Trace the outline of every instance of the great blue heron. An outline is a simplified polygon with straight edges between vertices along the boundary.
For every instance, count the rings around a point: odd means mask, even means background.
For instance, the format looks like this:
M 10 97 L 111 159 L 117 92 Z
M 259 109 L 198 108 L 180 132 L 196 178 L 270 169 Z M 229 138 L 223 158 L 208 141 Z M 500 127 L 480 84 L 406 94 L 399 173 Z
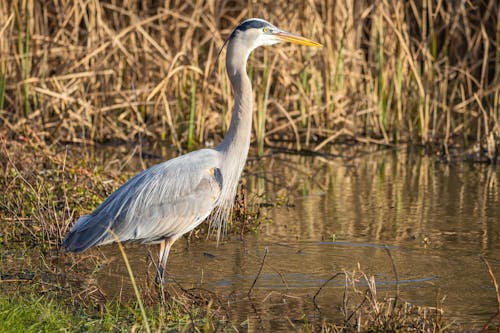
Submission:
M 63 245 L 67 251 L 81 252 L 93 246 L 106 244 L 118 241 L 138 241 L 144 243 L 160 243 L 160 249 L 157 279 L 161 281 L 171 246 L 179 237 L 195 228 L 212 213 L 212 222 L 220 231 L 231 211 L 236 193 L 238 184 L 247 156 L 250 144 L 252 120 L 252 86 L 246 71 L 247 60 L 251 52 L 259 46 L 270 45 L 285 41 L 310 46 L 322 45 L 300 36 L 286 32 L 264 20 L 253 18 L 244 21 L 234 29 L 227 41 L 226 67 L 235 98 L 230 127 L 224 139 L 216 148 L 197 150 L 154 166 L 136 175 L 114 192 L 92 213 L 79 218 L 64 240 Z

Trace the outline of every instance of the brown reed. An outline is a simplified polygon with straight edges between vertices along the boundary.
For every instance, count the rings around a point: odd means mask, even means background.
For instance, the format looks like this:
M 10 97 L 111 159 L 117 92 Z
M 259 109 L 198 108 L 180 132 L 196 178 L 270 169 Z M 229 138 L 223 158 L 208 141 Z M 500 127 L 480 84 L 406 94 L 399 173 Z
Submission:
M 500 136 L 500 104 L 499 95 L 500 73 L 500 6 L 493 0 L 479 2 L 415 0 L 347 1 L 316 0 L 298 1 L 293 5 L 284 1 L 237 2 L 187 1 L 54 1 L 25 0 L 0 2 L 0 123 L 6 136 L 35 136 L 47 142 L 89 142 L 112 140 L 165 139 L 177 148 L 208 145 L 219 141 L 229 122 L 232 97 L 229 83 L 224 72 L 224 61 L 215 64 L 216 53 L 237 23 L 247 17 L 262 17 L 287 30 L 307 36 L 324 44 L 321 50 L 288 46 L 258 50 L 252 58 L 249 70 L 255 89 L 256 111 L 255 134 L 260 146 L 271 139 L 289 140 L 295 148 L 322 149 L 327 143 L 349 140 L 387 144 L 407 142 L 444 147 L 480 144 L 491 159 L 498 155 Z

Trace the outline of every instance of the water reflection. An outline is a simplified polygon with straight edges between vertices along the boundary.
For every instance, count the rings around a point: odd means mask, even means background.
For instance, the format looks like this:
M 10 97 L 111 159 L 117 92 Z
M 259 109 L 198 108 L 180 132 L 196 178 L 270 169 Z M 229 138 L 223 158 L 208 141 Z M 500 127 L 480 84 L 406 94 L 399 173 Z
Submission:
M 467 324 L 483 324 L 496 309 L 495 293 L 484 265 L 478 258 L 484 254 L 493 266 L 496 275 L 500 277 L 500 209 L 499 170 L 493 166 L 478 164 L 445 164 L 431 158 L 404 151 L 370 152 L 359 157 L 330 159 L 301 156 L 277 155 L 250 162 L 243 179 L 250 200 L 265 203 L 287 203 L 269 210 L 270 223 L 264 224 L 258 233 L 247 235 L 243 241 L 231 238 L 218 247 L 213 241 L 175 244 L 169 263 L 169 271 L 185 288 L 200 287 L 216 291 L 231 304 L 231 318 L 237 326 L 248 319 L 272 330 L 290 330 L 290 322 L 303 318 L 305 313 L 313 313 L 312 295 L 336 272 L 355 269 L 359 265 L 366 273 L 374 274 L 381 292 L 393 293 L 396 281 L 386 248 L 390 248 L 398 273 L 398 283 L 402 299 L 421 305 L 434 306 L 437 299 L 447 296 L 444 305 L 447 316 Z M 126 293 L 128 286 L 126 272 L 118 258 L 101 271 L 100 285 L 109 294 Z M 338 306 L 342 301 L 344 281 L 340 279 L 330 282 L 318 298 L 327 316 L 339 319 Z M 139 273 L 146 264 L 147 247 L 129 247 L 132 264 Z M 259 302 L 257 307 L 243 300 L 258 271 L 266 247 L 268 252 L 263 270 L 253 290 Z M 115 247 L 104 247 L 104 253 L 117 257 Z M 120 277 L 121 285 L 109 276 Z

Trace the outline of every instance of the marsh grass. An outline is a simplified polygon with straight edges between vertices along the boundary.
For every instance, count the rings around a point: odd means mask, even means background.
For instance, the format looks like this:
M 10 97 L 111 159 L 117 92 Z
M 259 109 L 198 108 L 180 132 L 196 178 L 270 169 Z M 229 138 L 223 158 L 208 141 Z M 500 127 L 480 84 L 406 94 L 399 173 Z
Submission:
M 267 319 L 266 304 L 270 302 L 267 296 L 263 298 L 253 294 L 250 287 L 248 299 L 239 301 L 249 302 L 254 311 L 253 318 L 240 323 L 229 320 L 230 305 L 225 298 L 209 291 L 197 288 L 185 289 L 179 285 L 171 284 L 164 290 L 151 290 L 143 285 L 139 286 L 140 299 L 144 301 L 144 315 L 139 304 L 131 300 L 115 300 L 96 296 L 100 291 L 81 282 L 89 277 L 80 276 L 77 281 L 68 282 L 61 279 L 59 285 L 51 284 L 49 293 L 43 286 L 44 282 L 35 277 L 29 286 L 17 287 L 17 291 L 6 291 L 5 285 L 17 283 L 2 279 L 3 294 L 0 298 L 0 319 L 2 323 L 2 332 L 17 332 L 21 330 L 30 332 L 77 331 L 93 332 L 112 331 L 160 332 L 169 331 L 202 332 L 253 330 L 265 331 L 268 326 L 260 322 L 259 318 Z M 458 325 L 446 322 L 440 302 L 434 307 L 424 307 L 415 305 L 377 291 L 375 278 L 358 268 L 351 272 L 345 271 L 335 274 L 333 278 L 344 280 L 343 297 L 318 304 L 323 286 L 319 288 L 313 299 L 304 296 L 302 302 L 309 304 L 310 312 L 304 313 L 304 319 L 289 322 L 289 329 L 293 331 L 316 332 L 372 332 L 376 331 L 393 332 L 444 332 L 461 330 Z M 323 317 L 322 310 L 323 306 L 336 306 L 343 318 L 335 320 Z M 84 257 L 67 269 L 67 275 L 75 268 L 81 270 L 82 266 L 81 262 L 90 260 Z M 87 270 L 93 270 L 92 265 L 102 265 L 99 259 L 96 263 L 87 263 Z M 260 269 L 254 282 L 258 282 Z M 82 271 L 90 275 L 92 271 Z
M 349 140 L 387 144 L 409 143 L 423 144 L 447 153 L 448 147 L 468 147 L 474 144 L 492 160 L 498 155 L 499 115 L 500 52 L 497 41 L 500 10 L 497 2 L 492 0 L 478 3 L 385 0 L 374 3 L 315 1 L 290 4 L 282 2 L 242 3 L 177 1 L 142 4 L 137 2 L 119 4 L 113 0 L 105 2 L 60 2 L 28 0 L 0 3 L 0 70 L 4 85 L 0 92 L 4 99 L 0 120 L 6 125 L 3 132 L 10 137 L 35 135 L 47 142 L 91 142 L 113 140 L 164 139 L 179 150 L 219 142 L 229 123 L 232 96 L 225 73 L 223 57 L 215 64 L 216 53 L 235 25 L 248 16 L 263 17 L 290 31 L 307 36 L 324 44 L 322 49 L 288 46 L 256 51 L 248 68 L 255 88 L 256 114 L 254 129 L 259 151 L 273 140 L 290 141 L 290 148 L 322 149 L 328 143 Z
M 337 273 L 330 278 L 316 293 L 313 298 L 316 309 L 321 317 L 321 309 L 316 305 L 316 300 L 324 286 L 335 279 L 344 279 L 345 285 L 342 300 L 339 309 L 343 316 L 343 321 L 334 324 L 325 321 L 317 323 L 316 329 L 325 332 L 401 332 L 441 332 L 452 331 L 460 327 L 451 323 L 445 323 L 443 316 L 442 300 L 437 299 L 435 307 L 423 307 L 409 303 L 398 298 L 397 283 L 392 296 L 382 295 L 377 290 L 377 285 L 375 277 L 367 274 L 359 266 L 356 270 Z
M 127 296 L 106 295 L 99 287 L 97 272 L 107 264 L 106 259 L 98 250 L 80 255 L 64 254 L 59 248 L 61 240 L 76 217 L 90 211 L 139 168 L 143 168 L 142 164 L 133 166 L 131 160 L 139 160 L 133 149 L 126 149 L 120 154 L 114 146 L 108 154 L 100 155 L 90 149 L 66 148 L 54 153 L 47 147 L 24 141 L 1 140 L 0 149 L 0 188 L 4 189 L 0 201 L 0 221 L 0 245 L 3 250 L 0 259 L 0 320 L 5 319 L 5 331 L 52 331 L 56 330 L 121 331 L 155 332 L 166 331 L 231 331 L 260 328 L 260 323 L 252 318 L 240 323 L 230 316 L 230 303 L 224 296 L 199 288 L 186 288 L 174 281 L 164 288 L 159 289 L 152 283 L 154 276 L 128 266 L 123 279 L 129 279 L 134 291 Z M 448 323 L 439 299 L 434 307 L 421 307 L 406 302 L 398 297 L 397 290 L 379 291 L 373 277 L 359 268 L 337 273 L 320 288 L 313 298 L 304 296 L 301 302 L 306 303 L 304 318 L 289 323 L 290 330 L 315 332 L 388 331 L 443 332 L 461 329 Z M 234 220 L 230 233 L 244 233 L 258 228 L 265 211 L 253 208 L 250 195 L 241 190 L 235 207 Z M 323 316 L 322 311 L 332 300 L 322 300 L 322 290 L 334 279 L 344 281 L 344 295 L 333 300 L 343 316 L 337 320 Z M 277 299 L 261 296 L 251 287 L 244 301 L 254 305 L 256 318 L 268 318 L 267 308 Z M 260 271 L 265 275 L 264 257 L 261 261 L 261 268 L 256 270 L 255 283 L 259 283 Z M 191 237 L 205 239 L 207 231 L 199 228 Z M 287 204 L 280 199 L 271 205 Z M 136 161 L 147 165 L 157 161 Z M 272 199 L 260 197 L 266 204 Z M 142 281 L 131 278 L 142 275 Z M 122 253 L 125 259 L 126 248 Z

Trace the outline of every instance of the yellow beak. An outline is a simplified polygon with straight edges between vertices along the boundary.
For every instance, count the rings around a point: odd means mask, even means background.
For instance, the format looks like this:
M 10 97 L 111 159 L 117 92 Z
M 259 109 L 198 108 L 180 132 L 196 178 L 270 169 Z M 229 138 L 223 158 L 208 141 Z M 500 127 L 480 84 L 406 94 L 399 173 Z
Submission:
M 289 42 L 302 45 L 318 47 L 322 47 L 322 44 L 313 41 L 304 37 L 286 32 L 282 31 L 281 31 L 274 34 L 276 38 L 280 40 L 285 42 Z

